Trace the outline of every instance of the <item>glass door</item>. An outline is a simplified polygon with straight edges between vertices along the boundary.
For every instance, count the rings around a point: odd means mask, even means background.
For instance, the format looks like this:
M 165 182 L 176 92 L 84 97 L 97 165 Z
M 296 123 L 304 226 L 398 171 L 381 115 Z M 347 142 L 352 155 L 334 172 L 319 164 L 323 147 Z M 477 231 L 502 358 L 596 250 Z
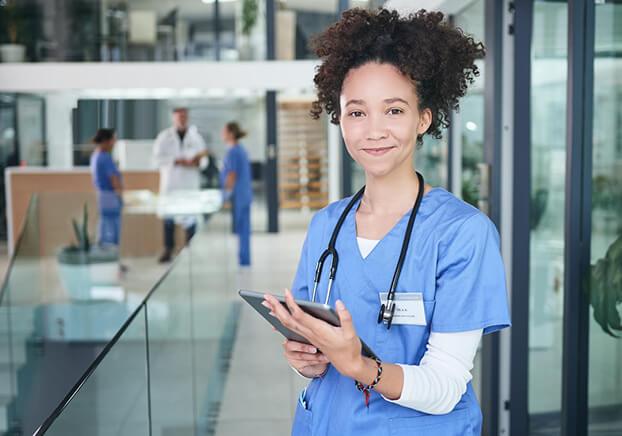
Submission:
M 531 51 L 531 170 L 525 176 L 531 178 L 530 206 L 529 295 L 528 350 L 528 409 L 530 435 L 558 434 L 561 427 L 562 381 L 563 308 L 564 288 L 564 213 L 565 209 L 567 78 L 568 51 L 567 47 L 568 11 L 567 2 L 554 1 L 535 1 L 533 7 L 533 27 Z
M 622 434 L 622 338 L 622 327 L 620 323 L 620 306 L 622 302 L 622 98 L 622 59 L 618 56 L 622 41 L 622 4 L 610 1 L 595 5 L 595 40 L 592 169 L 592 218 L 591 239 L 590 296 L 588 412 L 589 435 Z

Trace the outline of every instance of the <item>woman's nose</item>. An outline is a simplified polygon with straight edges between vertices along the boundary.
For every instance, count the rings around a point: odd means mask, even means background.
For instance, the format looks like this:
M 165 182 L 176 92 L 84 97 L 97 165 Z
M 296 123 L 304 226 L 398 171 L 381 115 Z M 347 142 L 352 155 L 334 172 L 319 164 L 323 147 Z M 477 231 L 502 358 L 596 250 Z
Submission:
M 388 133 L 387 126 L 383 117 L 377 116 L 368 116 L 368 125 L 367 136 L 366 134 L 368 140 L 380 140 L 388 138 Z

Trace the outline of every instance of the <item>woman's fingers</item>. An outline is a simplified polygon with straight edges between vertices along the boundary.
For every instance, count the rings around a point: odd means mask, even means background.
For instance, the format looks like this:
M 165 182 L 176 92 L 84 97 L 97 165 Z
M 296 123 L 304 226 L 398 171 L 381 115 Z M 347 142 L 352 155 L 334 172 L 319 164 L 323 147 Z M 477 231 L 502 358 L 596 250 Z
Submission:
M 295 352 L 284 352 L 285 356 L 290 363 L 294 364 L 297 362 L 304 362 L 305 365 L 312 364 L 319 364 L 328 363 L 329 361 L 326 356 L 320 353 L 316 354 L 303 353 Z
M 336 305 L 337 313 L 339 317 L 342 330 L 347 337 L 351 337 L 356 336 L 356 333 L 353 324 L 351 315 L 341 300 L 337 300 Z
M 312 354 L 314 354 L 318 352 L 317 348 L 312 345 L 310 345 L 295 341 L 286 340 L 283 344 L 283 346 L 286 351 L 297 352 L 302 352 Z
M 264 295 L 265 300 L 270 306 L 272 314 L 287 328 L 301 335 L 311 341 L 313 335 L 312 331 L 293 317 L 287 309 L 275 298 L 269 294 Z
M 328 363 L 328 359 L 314 346 L 305 344 L 299 342 L 286 340 L 283 344 L 283 347 L 285 351 L 285 355 L 290 362 L 299 361 L 307 363 L 313 363 L 317 364 L 322 363 Z

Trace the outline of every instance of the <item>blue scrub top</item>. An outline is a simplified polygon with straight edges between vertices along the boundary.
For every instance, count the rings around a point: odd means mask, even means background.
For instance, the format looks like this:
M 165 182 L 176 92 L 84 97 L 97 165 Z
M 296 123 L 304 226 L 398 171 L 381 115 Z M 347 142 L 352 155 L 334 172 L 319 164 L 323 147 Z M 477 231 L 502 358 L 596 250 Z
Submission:
M 114 189 L 110 180 L 110 176 L 115 175 L 121 179 L 121 174 L 112 158 L 111 153 L 97 150 L 91 155 L 90 164 L 90 168 L 93 180 L 93 184 L 96 189 L 98 197 L 98 204 L 100 212 L 105 215 L 115 215 L 121 212 L 122 205 L 122 201 Z
M 236 181 L 233 189 L 231 201 L 237 206 L 243 206 L 248 205 L 252 202 L 251 168 L 247 153 L 242 144 L 237 144 L 229 148 L 224 158 L 224 168 L 221 177 L 221 183 L 224 187 L 224 182 L 230 172 L 236 172 Z
M 418 365 L 425 352 L 430 332 L 457 332 L 480 329 L 486 334 L 510 326 L 504 268 L 500 253 L 498 232 L 487 216 L 441 188 L 436 188 L 424 195 L 414 226 L 406 258 L 396 292 L 419 292 L 423 294 L 427 326 L 394 324 L 390 330 L 376 322 L 380 305 L 379 293 L 388 291 L 399 254 L 410 212 L 403 216 L 365 259 L 361 256 L 356 239 L 355 214 L 358 204 L 349 213 L 337 238 L 336 247 L 339 254 L 339 264 L 329 304 L 334 307 L 335 299 L 341 299 L 351 313 L 357 333 L 384 362 Z M 330 365 L 327 374 L 310 382 L 305 395 L 306 408 L 298 401 L 292 435 L 404 435 L 423 434 L 446 435 L 480 435 L 482 418 L 480 408 L 471 384 L 453 411 L 444 415 L 430 415 L 386 401 L 373 390 L 369 408 L 365 407 L 363 396 L 356 388 L 352 379 L 342 376 Z M 331 204 L 316 214 L 310 224 L 292 289 L 296 298 L 311 300 L 315 263 L 327 245 L 338 218 L 349 202 L 349 198 Z M 330 258 L 326 262 L 318 290 L 318 300 L 323 303 L 326 295 Z

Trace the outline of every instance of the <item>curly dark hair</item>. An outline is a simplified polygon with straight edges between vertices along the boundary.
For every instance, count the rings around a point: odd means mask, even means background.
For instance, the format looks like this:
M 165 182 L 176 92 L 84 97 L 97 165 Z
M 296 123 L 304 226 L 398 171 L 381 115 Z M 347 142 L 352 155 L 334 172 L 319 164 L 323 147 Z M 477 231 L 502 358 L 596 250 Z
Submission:
M 311 114 L 317 120 L 324 109 L 330 116 L 332 124 L 339 124 L 339 98 L 343 82 L 349 71 L 370 62 L 391 64 L 413 81 L 421 109 L 429 108 L 432 114 L 432 122 L 426 133 L 438 139 L 442 136 L 441 129 L 449 126 L 449 115 L 451 110 L 458 109 L 458 101 L 480 73 L 474 61 L 484 56 L 485 50 L 483 44 L 464 34 L 462 30 L 443 21 L 444 15 L 439 12 L 429 12 L 422 10 L 402 18 L 397 12 L 384 9 L 373 11 L 356 8 L 343 12 L 341 19 L 315 38 L 312 42 L 312 48 L 322 61 L 316 72 L 314 79 L 317 90 L 318 100 L 313 103 Z M 422 142 L 422 134 L 416 139 L 419 146 Z

